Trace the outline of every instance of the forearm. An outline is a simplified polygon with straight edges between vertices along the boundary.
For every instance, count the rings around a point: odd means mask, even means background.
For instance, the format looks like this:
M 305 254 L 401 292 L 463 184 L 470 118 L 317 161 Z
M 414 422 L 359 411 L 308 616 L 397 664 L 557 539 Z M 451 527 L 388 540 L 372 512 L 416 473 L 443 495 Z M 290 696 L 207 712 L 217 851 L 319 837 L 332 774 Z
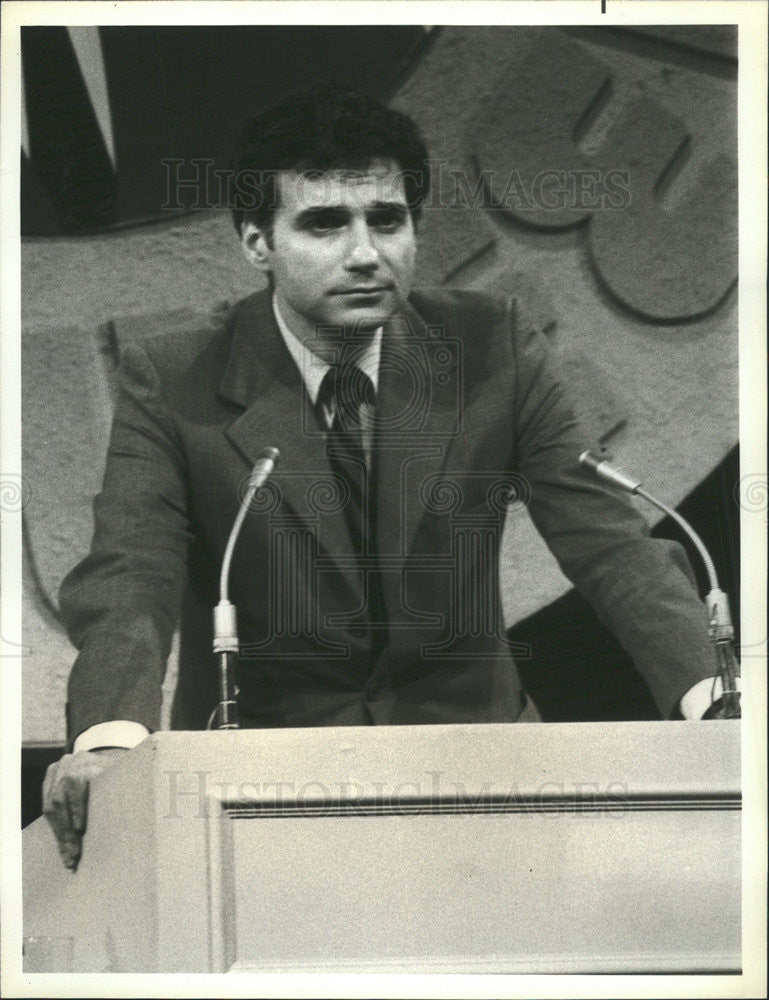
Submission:
M 571 405 L 565 377 L 553 364 L 543 338 L 532 332 L 519 331 L 513 340 L 517 351 L 517 384 L 516 462 L 531 489 L 530 515 L 567 576 L 594 607 L 601 620 L 612 630 L 647 680 L 663 713 L 669 716 L 689 689 L 716 672 L 715 656 L 708 639 L 706 610 L 696 591 L 685 553 L 677 543 L 651 537 L 647 522 L 631 500 L 590 475 L 578 462 L 579 454 L 589 446 Z
M 140 350 L 129 354 L 124 365 L 102 491 L 94 502 L 95 530 L 91 553 L 65 578 L 60 595 L 61 616 L 79 653 L 69 680 L 67 718 L 70 742 L 87 728 L 112 719 L 125 719 L 155 730 L 159 725 L 161 686 L 186 577 L 190 538 L 183 456 L 149 359 Z
M 642 536 L 620 549 L 614 556 L 598 560 L 588 568 L 573 572 L 572 579 L 631 657 L 636 667 L 647 681 L 663 714 L 668 718 L 676 711 L 687 692 L 705 679 L 713 677 L 717 670 L 716 656 L 708 636 L 707 610 L 696 592 L 685 553 L 678 544 L 665 540 Z

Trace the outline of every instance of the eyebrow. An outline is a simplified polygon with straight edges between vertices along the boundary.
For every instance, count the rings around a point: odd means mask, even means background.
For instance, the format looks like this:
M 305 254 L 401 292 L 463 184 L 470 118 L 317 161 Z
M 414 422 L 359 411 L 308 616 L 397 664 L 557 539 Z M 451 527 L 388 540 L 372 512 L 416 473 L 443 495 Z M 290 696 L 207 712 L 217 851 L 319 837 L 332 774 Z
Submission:
M 336 217 L 349 217 L 351 210 L 349 206 L 343 204 L 337 205 L 330 205 L 309 207 L 301 211 L 296 218 L 295 223 L 300 226 L 309 224 L 321 218 Z M 395 201 L 376 201 L 365 206 L 366 215 L 372 215 L 384 213 L 391 213 L 400 218 L 405 217 L 408 213 L 408 207 L 405 202 Z

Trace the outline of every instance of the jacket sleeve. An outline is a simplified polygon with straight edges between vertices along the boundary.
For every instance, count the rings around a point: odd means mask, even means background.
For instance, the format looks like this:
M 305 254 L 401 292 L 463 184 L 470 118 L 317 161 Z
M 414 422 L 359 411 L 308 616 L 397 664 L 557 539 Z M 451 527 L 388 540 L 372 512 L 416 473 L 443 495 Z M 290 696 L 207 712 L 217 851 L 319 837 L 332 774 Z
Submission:
M 541 333 L 519 322 L 514 307 L 512 319 L 516 374 L 516 456 L 519 473 L 529 482 L 531 518 L 566 574 L 631 656 L 637 669 L 643 674 L 663 714 L 668 718 L 685 692 L 702 679 L 716 674 L 715 655 L 708 639 L 707 612 L 696 591 L 686 553 L 678 543 L 651 537 L 647 522 L 630 497 L 605 485 L 580 465 L 577 457 L 588 447 L 568 396 L 567 384 Z
M 123 355 L 119 390 L 102 489 L 94 502 L 95 526 L 91 552 L 64 580 L 60 594 L 61 613 L 71 639 L 79 652 L 69 679 L 67 713 L 69 743 L 90 726 L 113 719 L 138 721 L 151 730 L 159 726 L 162 682 L 186 577 L 190 533 L 188 520 L 187 481 L 183 451 L 163 397 L 154 365 L 143 347 L 131 347 Z

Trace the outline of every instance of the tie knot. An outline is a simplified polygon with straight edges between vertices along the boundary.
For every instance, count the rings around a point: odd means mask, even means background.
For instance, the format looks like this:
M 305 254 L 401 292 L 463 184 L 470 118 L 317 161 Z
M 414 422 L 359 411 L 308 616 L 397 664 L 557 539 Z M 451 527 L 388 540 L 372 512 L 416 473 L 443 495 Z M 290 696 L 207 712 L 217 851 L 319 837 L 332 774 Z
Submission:
M 360 417 L 361 407 L 365 404 L 371 406 L 375 403 L 373 383 L 367 374 L 355 364 L 332 366 L 326 374 L 322 384 L 318 401 L 328 406 L 333 400 L 336 417 L 334 421 L 347 428 L 360 426 Z

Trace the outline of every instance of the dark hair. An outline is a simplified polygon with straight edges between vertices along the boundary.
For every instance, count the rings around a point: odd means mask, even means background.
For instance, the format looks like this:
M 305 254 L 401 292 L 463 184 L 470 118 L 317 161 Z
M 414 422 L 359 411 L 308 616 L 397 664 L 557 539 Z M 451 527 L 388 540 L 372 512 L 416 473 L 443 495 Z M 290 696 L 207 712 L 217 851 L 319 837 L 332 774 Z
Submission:
M 430 184 L 427 148 L 413 119 L 370 97 L 330 87 L 292 94 L 265 111 L 246 120 L 243 125 L 233 164 L 235 182 L 232 204 L 233 221 L 239 234 L 244 221 L 252 220 L 261 228 L 268 229 L 278 203 L 276 176 L 279 171 L 293 170 L 303 173 L 328 172 L 336 169 L 367 170 L 376 159 L 394 160 L 402 172 L 407 203 L 414 222 L 418 221 Z

